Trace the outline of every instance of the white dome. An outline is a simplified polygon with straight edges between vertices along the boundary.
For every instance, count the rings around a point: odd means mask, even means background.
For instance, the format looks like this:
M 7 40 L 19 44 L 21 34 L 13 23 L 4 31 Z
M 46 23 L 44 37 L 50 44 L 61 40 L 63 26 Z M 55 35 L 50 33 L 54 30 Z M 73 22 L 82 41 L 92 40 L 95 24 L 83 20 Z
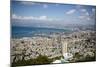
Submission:
M 63 55 L 65 60 L 71 59 L 73 56 L 71 53 L 64 53 Z

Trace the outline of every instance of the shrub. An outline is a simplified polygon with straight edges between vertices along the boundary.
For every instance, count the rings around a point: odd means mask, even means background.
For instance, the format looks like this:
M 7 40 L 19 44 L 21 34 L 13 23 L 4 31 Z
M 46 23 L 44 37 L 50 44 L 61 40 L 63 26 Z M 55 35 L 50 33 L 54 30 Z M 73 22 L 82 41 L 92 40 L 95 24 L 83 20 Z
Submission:
M 19 66 L 34 65 L 46 64 L 50 64 L 52 61 L 52 59 L 50 59 L 46 56 L 39 55 L 38 57 L 34 59 L 24 60 L 19 60 L 17 61 L 12 63 L 12 67 Z

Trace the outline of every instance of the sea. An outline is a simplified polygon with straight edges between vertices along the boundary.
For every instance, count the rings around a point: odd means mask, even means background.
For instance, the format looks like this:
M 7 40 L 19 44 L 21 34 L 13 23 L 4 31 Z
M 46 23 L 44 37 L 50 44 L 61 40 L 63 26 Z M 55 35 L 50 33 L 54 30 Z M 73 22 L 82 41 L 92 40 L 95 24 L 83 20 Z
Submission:
M 41 27 L 30 27 L 16 26 L 12 26 L 11 29 L 11 38 L 18 38 L 27 37 L 31 37 L 43 35 L 45 36 L 46 35 L 50 35 L 56 33 L 70 32 L 71 31 L 67 29 L 63 29 L 51 28 L 47 28 L 43 27 L 45 28 Z

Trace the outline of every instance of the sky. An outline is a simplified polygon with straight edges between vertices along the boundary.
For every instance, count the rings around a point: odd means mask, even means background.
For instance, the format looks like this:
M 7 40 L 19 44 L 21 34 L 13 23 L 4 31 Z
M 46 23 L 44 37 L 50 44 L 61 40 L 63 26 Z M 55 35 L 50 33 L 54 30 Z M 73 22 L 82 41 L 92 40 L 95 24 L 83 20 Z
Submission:
M 11 15 L 12 25 L 33 25 L 33 26 L 38 23 L 39 24 L 43 24 L 47 25 L 47 26 L 51 24 L 52 25 L 59 25 L 57 24 L 61 25 L 74 24 L 93 24 L 95 23 L 96 7 L 94 6 L 86 5 L 70 4 L 65 4 L 49 3 L 44 3 L 28 1 L 29 2 L 25 1 L 12 1 L 11 4 Z

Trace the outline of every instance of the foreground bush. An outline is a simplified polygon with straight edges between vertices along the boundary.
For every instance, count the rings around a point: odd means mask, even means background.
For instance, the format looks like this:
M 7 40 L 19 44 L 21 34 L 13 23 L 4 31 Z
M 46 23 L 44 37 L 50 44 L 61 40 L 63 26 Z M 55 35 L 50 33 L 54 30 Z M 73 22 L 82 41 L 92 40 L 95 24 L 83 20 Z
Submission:
M 82 55 L 79 54 L 81 53 L 75 53 L 75 55 L 74 55 L 72 60 L 70 61 L 73 62 L 87 62 L 92 61 L 96 61 L 96 55 L 93 56 L 87 55 L 85 57 Z
M 52 59 L 50 59 L 46 56 L 39 55 L 38 57 L 34 59 L 24 60 L 18 60 L 17 62 L 13 62 L 12 65 L 12 67 L 19 66 L 34 65 L 46 64 L 50 64 L 52 61 Z

